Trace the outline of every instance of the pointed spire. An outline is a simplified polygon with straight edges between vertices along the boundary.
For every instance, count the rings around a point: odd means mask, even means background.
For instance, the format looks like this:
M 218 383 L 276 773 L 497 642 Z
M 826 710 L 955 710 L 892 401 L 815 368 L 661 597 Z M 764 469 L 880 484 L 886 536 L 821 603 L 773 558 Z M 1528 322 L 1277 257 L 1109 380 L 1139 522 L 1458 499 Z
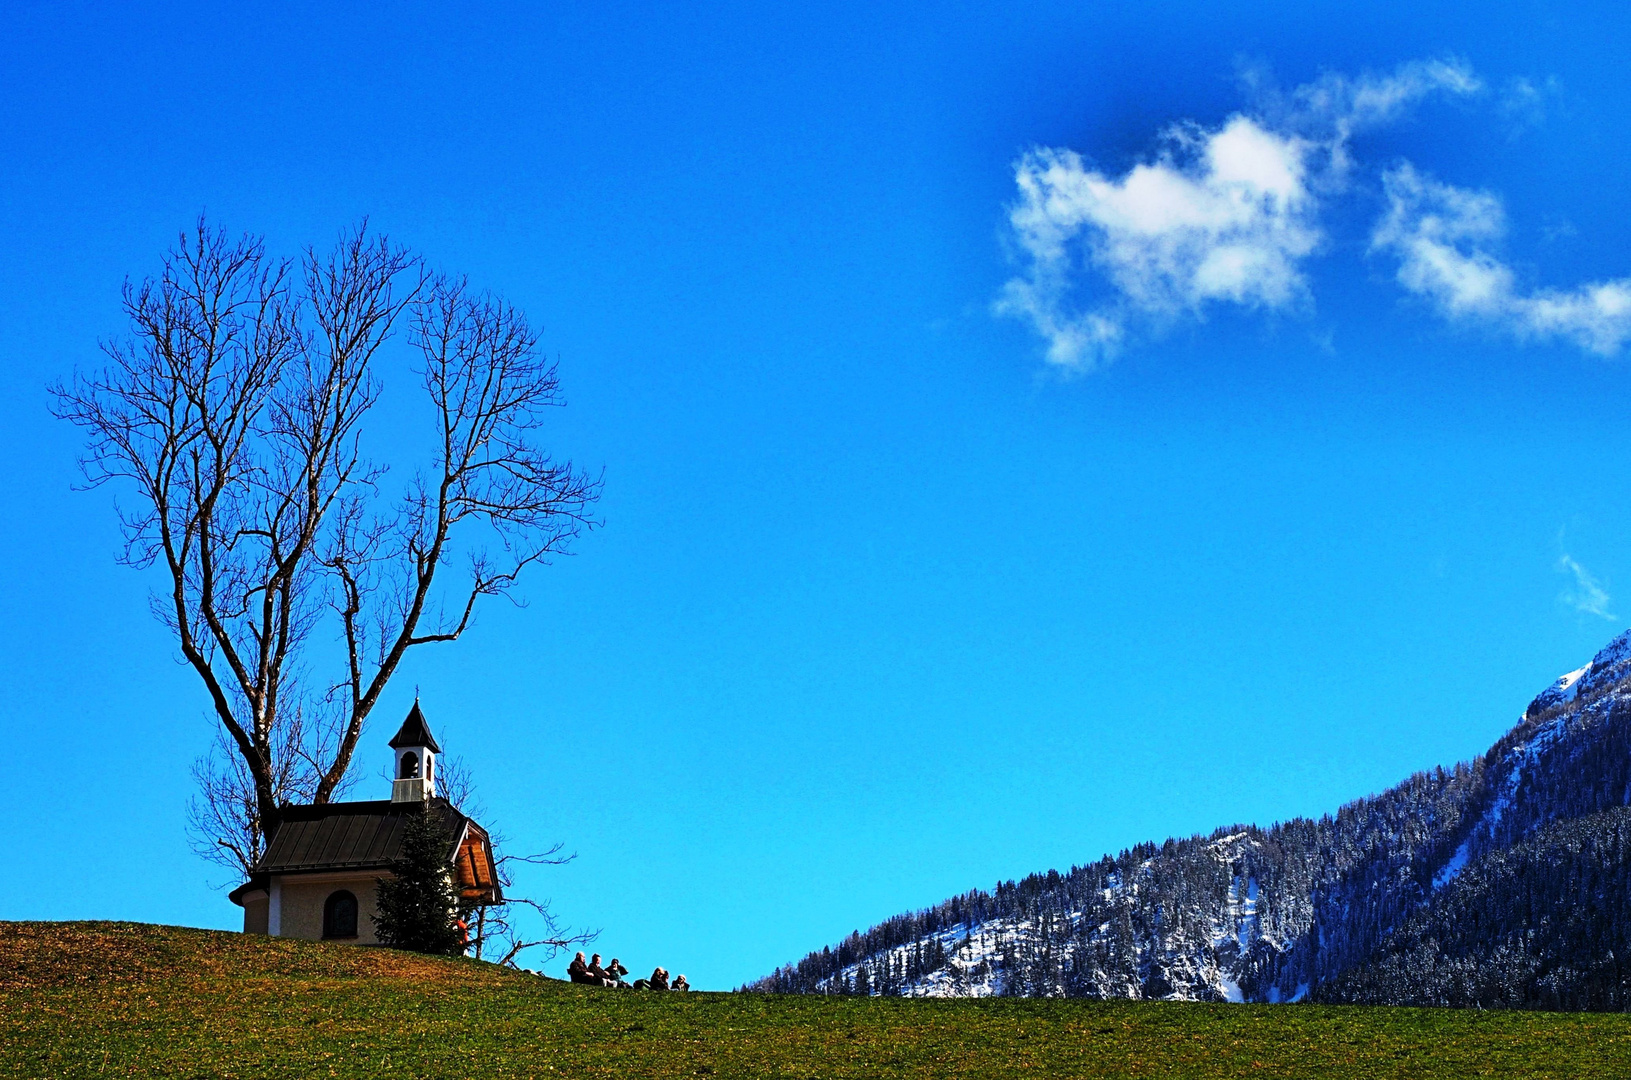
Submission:
M 388 744 L 393 749 L 408 747 L 423 747 L 435 753 L 443 752 L 428 727 L 416 696 L 415 702 L 401 728 Z

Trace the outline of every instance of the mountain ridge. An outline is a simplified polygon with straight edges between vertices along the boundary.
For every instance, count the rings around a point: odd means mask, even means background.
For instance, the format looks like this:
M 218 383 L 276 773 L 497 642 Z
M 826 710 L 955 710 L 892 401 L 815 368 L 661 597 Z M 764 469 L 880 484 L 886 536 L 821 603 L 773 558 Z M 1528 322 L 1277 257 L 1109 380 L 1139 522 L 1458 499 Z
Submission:
M 776 992 L 919 996 L 1024 996 L 1280 1002 L 1306 999 L 1411 1004 L 1620 1008 L 1631 1004 L 1631 991 L 1614 958 L 1631 954 L 1612 917 L 1574 920 L 1559 898 L 1573 895 L 1588 912 L 1601 896 L 1631 895 L 1620 835 L 1631 836 L 1631 816 L 1613 813 L 1631 804 L 1631 631 L 1535 696 L 1516 724 L 1479 758 L 1415 773 L 1386 791 L 1347 803 L 1321 818 L 1219 828 L 1209 835 L 1142 844 L 1062 873 L 1054 870 L 963 894 L 921 911 L 901 914 L 774 972 L 744 989 Z M 1475 911 L 1473 938 L 1444 913 Z M 1540 951 L 1526 967 L 1514 958 Z M 1453 955 L 1435 947 L 1453 939 Z

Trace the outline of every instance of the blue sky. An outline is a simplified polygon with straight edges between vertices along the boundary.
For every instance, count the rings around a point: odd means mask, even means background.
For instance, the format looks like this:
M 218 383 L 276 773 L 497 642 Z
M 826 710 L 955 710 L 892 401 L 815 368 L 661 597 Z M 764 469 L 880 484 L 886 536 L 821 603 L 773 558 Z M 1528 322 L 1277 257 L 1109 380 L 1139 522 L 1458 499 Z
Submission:
M 205 699 L 146 606 L 154 578 L 120 567 L 111 491 L 73 492 L 78 433 L 48 416 L 45 383 L 98 360 L 97 341 L 120 332 L 119 294 L 199 212 L 291 254 L 367 216 L 377 228 L 517 303 L 542 325 L 569 400 L 549 436 L 554 449 L 604 473 L 603 527 L 526 585 L 527 608 L 490 605 L 465 641 L 417 654 L 376 714 L 361 751 L 364 798 L 415 687 L 444 746 L 471 765 L 493 820 L 523 849 L 563 840 L 580 858 L 526 883 L 633 968 L 660 963 L 706 987 L 729 987 L 898 911 L 1163 836 L 1313 813 L 1485 749 L 1544 685 L 1621 631 L 1630 572 L 1624 282 L 1631 269 L 1624 158 L 1631 90 L 1624 8 L 1573 4 L 1006 5 L 727 7 L 681 13 L 637 6 L 361 10 L 333 4 L 265 12 L 14 5 L 0 34 L 0 383 L 7 529 L 0 536 L 0 833 L 23 855 L 5 869 L 0 918 L 126 918 L 230 928 L 239 916 L 182 835 L 191 764 L 211 738 Z M 370 440 L 382 456 L 414 460 L 408 378 L 394 376 Z

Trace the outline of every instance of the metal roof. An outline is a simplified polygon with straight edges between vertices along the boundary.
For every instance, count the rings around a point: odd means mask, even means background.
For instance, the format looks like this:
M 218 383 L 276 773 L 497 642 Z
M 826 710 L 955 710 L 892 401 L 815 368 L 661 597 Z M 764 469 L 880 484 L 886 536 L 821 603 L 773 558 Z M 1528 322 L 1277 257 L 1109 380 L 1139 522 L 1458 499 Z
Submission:
M 263 856 L 254 868 L 257 873 L 311 872 L 316 870 L 386 868 L 399 857 L 406 814 L 420 812 L 421 804 L 372 801 L 288 807 Z M 457 852 L 457 845 L 468 820 L 442 798 L 432 800 L 426 809 L 442 817 L 451 835 L 447 857 L 450 862 Z
M 435 753 L 443 752 L 431 733 L 417 699 L 402 726 L 389 742 L 388 746 L 394 749 L 409 747 L 424 747 Z

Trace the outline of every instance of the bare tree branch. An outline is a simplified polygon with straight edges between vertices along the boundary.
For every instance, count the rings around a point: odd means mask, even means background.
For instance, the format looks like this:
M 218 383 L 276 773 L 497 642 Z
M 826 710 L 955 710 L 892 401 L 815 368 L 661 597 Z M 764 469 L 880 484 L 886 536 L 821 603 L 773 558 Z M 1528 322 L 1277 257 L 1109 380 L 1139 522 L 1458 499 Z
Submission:
M 478 909 L 477 933 L 469 943 L 475 957 L 480 960 L 488 942 L 497 942 L 505 951 L 498 964 L 514 966 L 515 957 L 526 950 L 543 947 L 547 950 L 546 961 L 561 951 L 578 944 L 586 944 L 599 937 L 601 930 L 572 930 L 562 927 L 548 902 L 515 896 L 506 891 L 504 903 Z M 532 931 L 518 923 L 518 915 L 527 912 Z M 507 888 L 514 884 L 502 871 L 500 875 Z M 550 859 L 544 861 L 552 865 L 570 860 Z M 529 857 L 519 861 L 532 862 L 535 858 Z M 501 857 L 500 862 L 510 861 Z

